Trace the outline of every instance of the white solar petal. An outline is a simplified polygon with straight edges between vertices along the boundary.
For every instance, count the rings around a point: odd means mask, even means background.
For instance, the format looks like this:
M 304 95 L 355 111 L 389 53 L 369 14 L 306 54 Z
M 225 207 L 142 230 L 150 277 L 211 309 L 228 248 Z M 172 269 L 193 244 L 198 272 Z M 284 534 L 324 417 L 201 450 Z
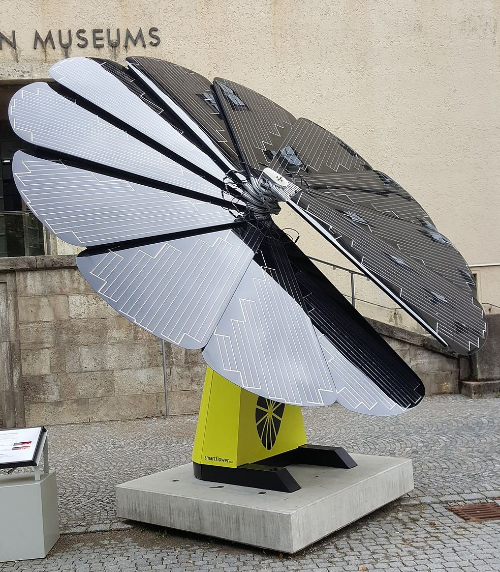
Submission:
M 9 107 L 9 118 L 14 132 L 25 141 L 41 147 L 125 172 L 130 172 L 145 178 L 154 180 L 183 189 L 216 198 L 222 198 L 221 189 L 152 148 L 71 101 L 56 92 L 46 83 L 36 82 L 20 89 L 12 98 Z
M 30 209 L 48 229 L 61 239 L 76 246 L 92 246 L 176 233 L 234 223 L 234 216 L 223 207 L 184 196 L 69 165 L 62 161 L 51 161 L 19 151 L 14 156 L 12 164 L 13 175 L 22 198 Z
M 208 156 L 195 146 L 142 100 L 131 91 L 118 79 L 104 68 L 102 63 L 84 57 L 65 59 L 52 66 L 50 70 L 51 75 L 59 84 L 63 85 L 118 119 L 159 143 L 169 150 L 180 156 L 206 172 L 223 181 L 225 174 Z

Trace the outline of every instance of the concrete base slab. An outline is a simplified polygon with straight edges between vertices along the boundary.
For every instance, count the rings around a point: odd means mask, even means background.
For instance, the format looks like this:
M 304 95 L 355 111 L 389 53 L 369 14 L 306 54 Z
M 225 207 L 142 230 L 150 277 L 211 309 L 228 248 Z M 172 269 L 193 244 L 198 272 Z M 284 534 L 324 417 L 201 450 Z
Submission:
M 293 465 L 287 467 L 302 489 L 293 493 L 285 493 L 195 480 L 191 463 L 121 484 L 116 487 L 118 517 L 211 536 L 287 553 L 294 553 L 407 493 L 413 489 L 412 463 L 409 459 L 363 455 L 351 455 L 359 466 L 348 470 L 317 466 Z
M 0 475 L 0 562 L 40 558 L 44 558 L 59 538 L 59 518 L 58 514 L 56 474 L 53 470 L 48 474 L 42 474 L 39 481 L 35 481 L 33 473 L 14 473 L 10 475 Z

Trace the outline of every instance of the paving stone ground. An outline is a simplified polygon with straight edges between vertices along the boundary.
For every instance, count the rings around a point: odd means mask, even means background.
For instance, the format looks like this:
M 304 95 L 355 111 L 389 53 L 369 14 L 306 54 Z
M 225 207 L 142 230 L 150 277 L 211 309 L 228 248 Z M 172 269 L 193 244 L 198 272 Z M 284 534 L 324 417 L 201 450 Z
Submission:
M 500 399 L 471 400 L 461 396 L 428 397 L 416 410 L 395 418 L 374 418 L 351 413 L 339 406 L 304 410 L 309 443 L 339 445 L 351 452 L 411 457 L 414 461 L 415 490 L 408 495 L 294 556 L 288 556 L 174 531 L 128 523 L 116 518 L 114 511 L 114 488 L 116 484 L 174 466 L 189 462 L 196 423 L 196 416 L 49 427 L 51 465 L 57 470 L 59 491 L 61 527 L 64 534 L 45 560 L 0 564 L 0 570 L 53 571 L 88 571 L 167 570 L 172 572 L 221 569 L 230 572 L 261 570 L 371 571 L 376 570 L 404 571 L 439 570 L 454 572 L 500 571 L 500 520 L 484 522 L 465 522 L 448 510 L 446 506 L 500 500 Z

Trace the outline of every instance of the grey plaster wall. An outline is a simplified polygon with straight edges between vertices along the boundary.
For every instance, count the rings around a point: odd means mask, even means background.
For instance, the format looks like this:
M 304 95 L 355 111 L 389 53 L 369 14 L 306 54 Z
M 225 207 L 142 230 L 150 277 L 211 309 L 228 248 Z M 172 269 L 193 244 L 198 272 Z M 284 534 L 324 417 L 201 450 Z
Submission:
M 43 256 L 16 258 L 0 258 L 0 359 L 0 424 L 7 427 L 28 425 L 77 423 L 150 417 L 164 415 L 163 373 L 161 347 L 158 339 L 119 316 L 92 291 L 76 268 L 74 256 Z M 376 329 L 422 378 L 428 394 L 459 393 L 460 369 L 459 359 L 443 350 L 439 344 L 428 337 L 383 323 L 372 321 Z M 176 415 L 198 412 L 205 369 L 200 351 L 188 351 L 166 344 L 166 354 L 169 394 L 169 414 Z M 461 375 L 468 376 L 467 367 Z

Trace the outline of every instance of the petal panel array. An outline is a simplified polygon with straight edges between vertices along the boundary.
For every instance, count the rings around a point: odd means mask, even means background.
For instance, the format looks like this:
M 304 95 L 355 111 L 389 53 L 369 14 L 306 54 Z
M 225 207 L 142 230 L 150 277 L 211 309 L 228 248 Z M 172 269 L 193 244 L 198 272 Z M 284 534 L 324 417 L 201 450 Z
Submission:
M 202 349 L 207 364 L 230 381 L 269 400 L 297 405 L 316 406 L 337 402 L 354 411 L 374 415 L 396 415 L 418 404 L 424 395 L 423 383 L 286 235 L 270 220 L 279 199 L 287 202 L 446 345 L 463 354 L 476 350 L 485 340 L 484 317 L 471 289 L 471 276 L 466 263 L 449 241 L 438 232 L 425 210 L 391 178 L 376 170 L 340 139 L 307 119 L 297 119 L 277 104 L 254 91 L 224 79 L 209 80 L 179 65 L 148 58 L 128 58 L 128 68 L 103 60 L 75 58 L 58 63 L 50 70 L 60 89 L 39 82 L 22 88 L 12 99 L 9 111 L 13 129 L 21 138 L 39 147 L 35 153 L 17 152 L 12 170 L 23 199 L 43 224 L 63 240 L 88 248 L 77 257 L 78 267 L 95 291 L 124 317 L 162 339 L 189 349 Z

